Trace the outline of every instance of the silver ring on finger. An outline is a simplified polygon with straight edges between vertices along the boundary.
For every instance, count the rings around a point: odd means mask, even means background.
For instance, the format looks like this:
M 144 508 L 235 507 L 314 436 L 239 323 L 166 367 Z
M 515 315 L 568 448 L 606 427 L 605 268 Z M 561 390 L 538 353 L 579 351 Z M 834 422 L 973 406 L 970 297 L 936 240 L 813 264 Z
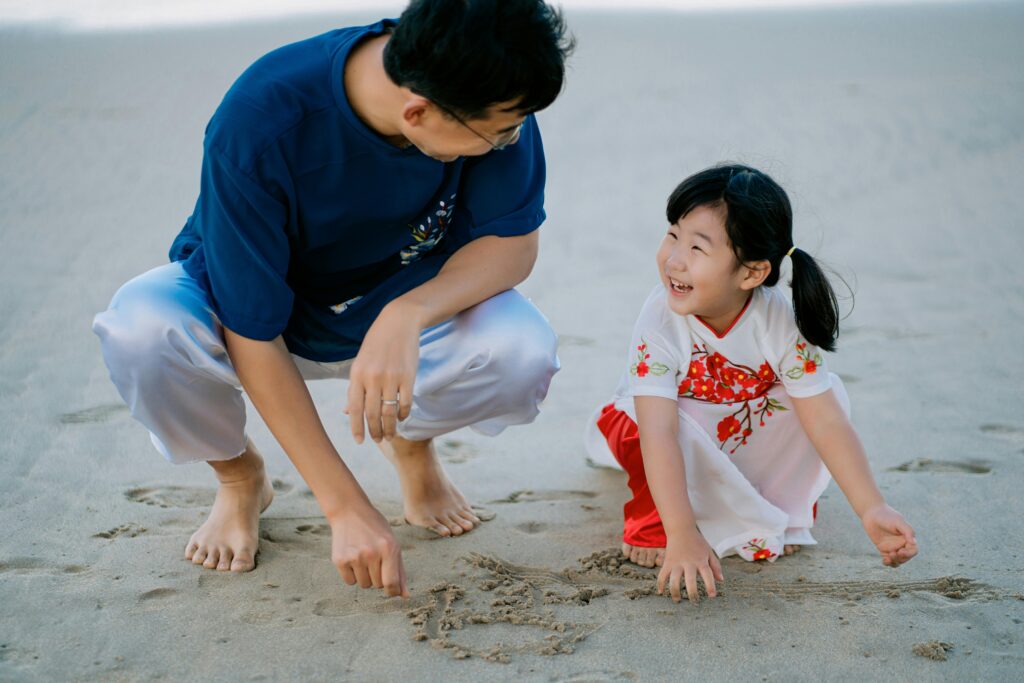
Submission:
M 396 399 L 392 400 L 386 400 L 382 399 L 381 402 L 382 405 L 393 406 L 398 406 L 400 401 Z

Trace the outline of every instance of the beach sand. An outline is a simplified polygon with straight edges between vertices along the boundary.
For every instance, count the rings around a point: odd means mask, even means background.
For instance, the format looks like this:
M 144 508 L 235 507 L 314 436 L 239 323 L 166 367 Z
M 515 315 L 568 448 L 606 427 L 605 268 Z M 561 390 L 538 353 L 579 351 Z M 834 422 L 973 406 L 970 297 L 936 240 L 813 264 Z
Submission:
M 1008 4 L 684 14 L 570 14 L 580 44 L 563 98 L 540 116 L 548 158 L 547 220 L 536 270 L 523 287 L 560 332 L 562 367 L 537 422 L 490 439 L 461 431 L 439 441 L 451 477 L 495 518 L 465 537 L 442 541 L 409 526 L 397 526 L 413 595 L 405 602 L 345 586 L 329 561 L 329 536 L 310 492 L 254 412 L 250 432 L 266 456 L 278 497 L 262 519 L 260 564 L 252 574 L 228 575 L 196 568 L 182 558 L 184 544 L 212 501 L 212 475 L 205 466 L 171 468 L 152 448 L 145 430 L 131 420 L 108 379 L 89 323 L 123 281 L 159 263 L 196 199 L 203 127 L 228 86 L 253 59 L 275 47 L 367 16 L 130 33 L 65 34 L 43 29 L 0 32 L 0 517 L 0 681 L 389 680 L 657 681 L 662 680 L 1018 680 L 1024 659 L 1023 410 L 1024 277 L 1019 264 L 1024 250 L 1024 7 Z M 654 573 L 616 561 L 624 477 L 585 466 L 580 434 L 588 414 L 609 396 L 621 371 L 635 314 L 656 278 L 653 256 L 664 227 L 663 201 L 682 176 L 726 158 L 746 162 L 775 174 L 795 204 L 797 244 L 833 264 L 857 292 L 830 366 L 844 377 L 880 486 L 917 529 L 922 554 L 899 570 L 885 568 L 834 484 L 820 503 L 816 546 L 770 565 L 726 559 L 724 596 L 694 605 L 652 595 Z M 331 436 L 372 498 L 389 517 L 401 513 L 398 485 L 387 463 L 371 446 L 355 447 L 342 420 L 344 384 L 310 384 Z

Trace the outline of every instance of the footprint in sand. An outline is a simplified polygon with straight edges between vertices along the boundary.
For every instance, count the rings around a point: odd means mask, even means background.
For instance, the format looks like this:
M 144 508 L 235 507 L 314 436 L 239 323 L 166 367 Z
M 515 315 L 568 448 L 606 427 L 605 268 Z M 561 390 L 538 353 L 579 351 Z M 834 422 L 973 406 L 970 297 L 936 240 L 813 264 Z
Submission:
M 461 464 L 467 462 L 476 458 L 478 454 L 474 448 L 469 444 L 459 440 L 453 439 L 445 439 L 438 444 L 437 449 L 438 457 L 444 462 L 450 464 Z
M 492 504 L 569 501 L 594 498 L 599 494 L 595 492 L 582 490 L 521 490 L 514 492 L 503 498 L 491 501 Z
M 326 524 L 303 524 L 295 527 L 295 532 L 301 535 L 330 536 L 330 527 Z
M 215 490 L 209 489 L 170 486 L 155 488 L 134 488 L 125 492 L 125 497 L 133 502 L 164 508 L 176 507 L 182 508 L 208 507 L 213 504 Z
M 622 681 L 631 681 L 639 679 L 638 673 L 627 671 L 618 672 L 606 670 L 596 670 L 594 671 L 586 671 L 573 674 L 563 677 L 549 679 L 554 683 L 600 683 Z
M 100 423 L 109 421 L 117 417 L 128 413 L 128 409 L 126 405 L 122 403 L 112 403 L 92 407 L 77 411 L 66 413 L 59 416 L 59 421 L 64 424 L 77 424 Z
M 104 531 L 99 532 L 93 535 L 93 538 L 112 539 L 120 537 L 134 538 L 147 532 L 147 529 L 134 523 L 129 523 Z
M 540 533 L 546 530 L 549 526 L 541 522 L 531 521 L 515 525 L 515 528 L 520 531 L 527 534 L 535 534 Z
M 78 574 L 88 571 L 89 567 L 81 565 L 54 565 L 36 558 L 20 557 L 0 562 L 0 574 L 6 573 L 23 574 Z
M 294 487 L 289 483 L 280 479 L 273 479 L 271 483 L 275 494 L 286 494 L 292 491 Z
M 1010 425 L 998 424 L 984 424 L 979 427 L 981 432 L 998 437 L 1016 444 L 1024 444 L 1024 429 Z
M 171 588 L 157 588 L 144 592 L 138 596 L 139 601 L 144 601 L 155 600 L 170 597 L 177 594 L 178 590 Z
M 935 460 L 927 458 L 919 458 L 891 468 L 887 471 L 900 472 L 919 472 L 973 474 L 988 474 L 992 469 L 980 461 L 957 461 Z
M 595 345 L 595 340 L 592 338 L 584 336 L 570 335 L 559 335 L 558 340 L 558 348 L 571 347 L 589 347 Z

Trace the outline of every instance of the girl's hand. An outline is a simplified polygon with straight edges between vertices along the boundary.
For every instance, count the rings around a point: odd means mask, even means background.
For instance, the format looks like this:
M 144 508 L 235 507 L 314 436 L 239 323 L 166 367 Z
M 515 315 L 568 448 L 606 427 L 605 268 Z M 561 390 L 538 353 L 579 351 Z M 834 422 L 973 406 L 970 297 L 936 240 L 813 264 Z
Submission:
M 719 560 L 702 535 L 695 528 L 692 533 L 681 538 L 669 537 L 666 547 L 664 562 L 658 576 L 658 594 L 663 596 L 666 582 L 673 600 L 677 602 L 681 601 L 681 581 L 685 581 L 687 596 L 691 602 L 699 601 L 697 582 L 698 574 L 702 579 L 709 597 L 716 597 L 717 593 L 715 580 L 724 581 Z
M 914 530 L 905 520 L 902 515 L 887 505 L 883 503 L 867 509 L 862 516 L 861 520 L 867 534 L 882 555 L 882 561 L 884 565 L 895 567 L 913 558 L 918 551 Z

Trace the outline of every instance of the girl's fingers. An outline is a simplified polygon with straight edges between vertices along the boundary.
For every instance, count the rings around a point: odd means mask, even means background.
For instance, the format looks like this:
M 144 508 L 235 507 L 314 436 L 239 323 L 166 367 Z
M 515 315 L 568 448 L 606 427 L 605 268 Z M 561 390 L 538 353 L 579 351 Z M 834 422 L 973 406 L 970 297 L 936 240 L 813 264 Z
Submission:
M 724 582 L 724 576 L 719 559 L 713 554 L 710 559 L 710 565 L 715 579 L 720 582 Z
M 661 570 L 658 574 L 657 585 L 657 592 L 659 595 L 663 595 L 665 586 L 666 578 L 670 576 L 670 572 L 668 568 L 663 566 Z
M 675 568 L 671 573 L 669 581 L 669 588 L 672 599 L 676 602 L 681 602 L 681 597 L 680 584 L 683 577 L 683 571 L 679 568 Z
M 699 601 L 699 594 L 697 584 L 697 571 L 694 567 L 685 571 L 685 581 L 687 596 L 691 602 L 695 602 Z
M 712 598 L 717 596 L 717 590 L 713 574 L 713 570 L 710 566 L 700 567 L 700 574 L 703 580 L 708 597 Z

